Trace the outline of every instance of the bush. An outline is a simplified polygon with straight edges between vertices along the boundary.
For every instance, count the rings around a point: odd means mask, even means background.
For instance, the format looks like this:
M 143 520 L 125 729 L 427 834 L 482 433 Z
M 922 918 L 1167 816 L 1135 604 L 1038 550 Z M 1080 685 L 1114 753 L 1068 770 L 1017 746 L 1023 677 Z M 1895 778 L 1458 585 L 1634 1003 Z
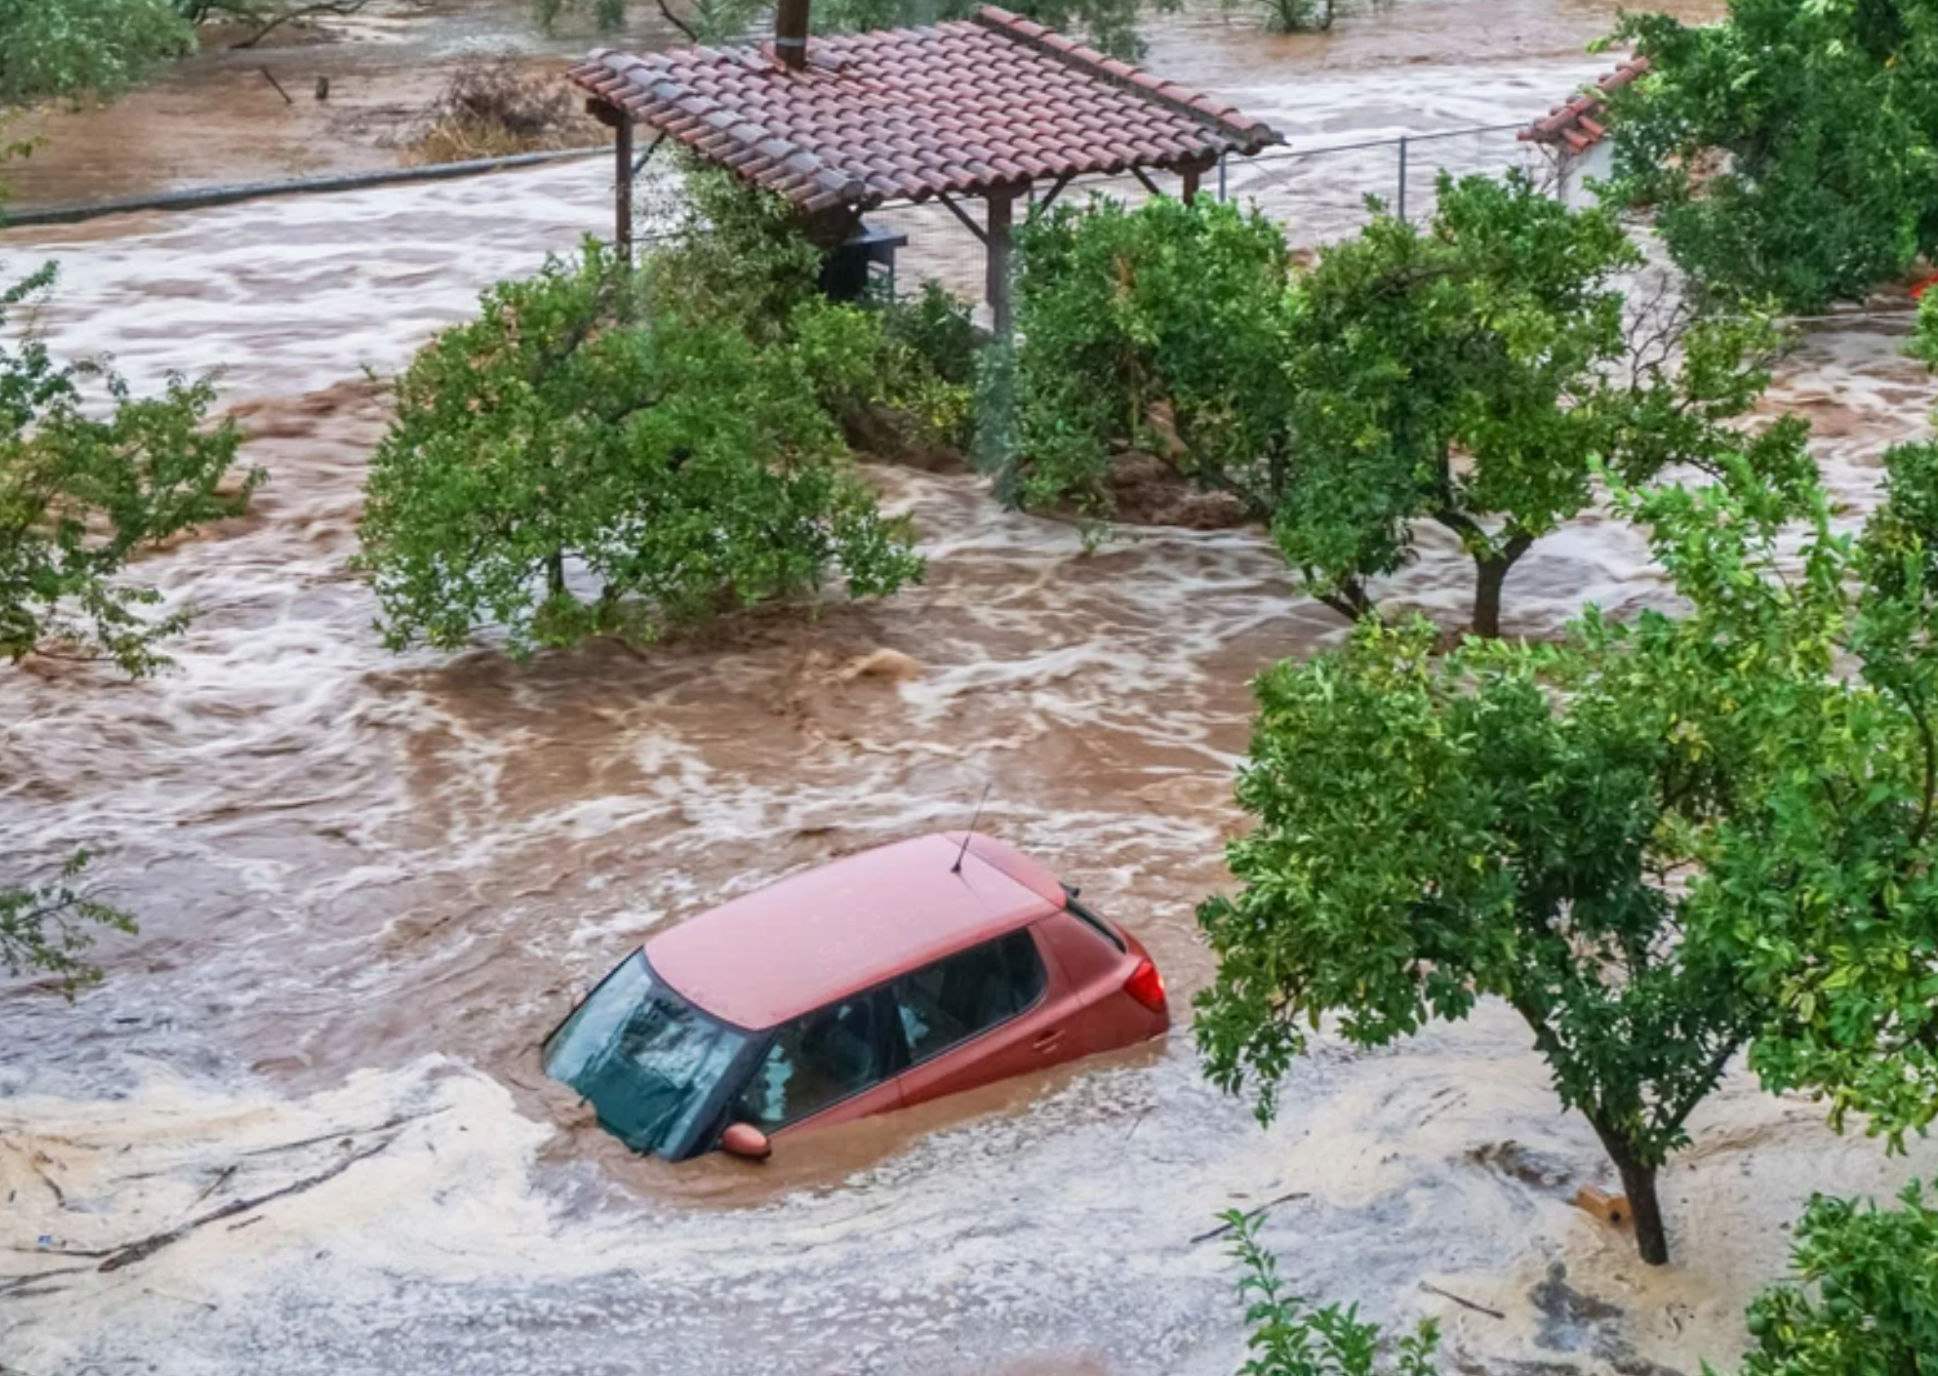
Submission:
M 1058 206 L 1024 226 L 1019 236 L 1018 333 L 1015 361 L 1016 451 L 999 456 L 998 484 L 1032 506 L 1070 504 L 1083 514 L 1107 518 L 1113 511 L 1108 480 L 1111 456 L 1127 448 L 1151 448 L 1205 486 L 1238 492 L 1256 515 L 1272 512 L 1285 477 L 1287 396 L 1283 373 L 1287 250 L 1280 230 L 1261 215 L 1201 198 L 1190 205 L 1160 196 L 1135 209 L 1100 198 L 1083 207 Z
M 1257 1241 L 1260 1219 L 1232 1210 L 1222 1216 L 1234 1232 L 1230 1252 L 1243 1268 L 1238 1291 L 1247 1300 L 1248 1358 L 1237 1376 L 1436 1376 L 1437 1327 L 1430 1319 L 1397 1343 L 1390 1365 L 1379 1360 L 1386 1339 L 1378 1326 L 1359 1320 L 1356 1307 L 1342 1309 L 1336 1305 L 1315 1309 L 1285 1286 L 1278 1274 L 1276 1258 Z
M 965 447 L 969 441 L 974 355 L 979 343 L 967 305 L 933 282 L 912 300 L 876 299 L 853 305 L 830 302 L 819 290 L 823 250 L 803 234 L 796 212 L 785 200 L 719 169 L 694 166 L 689 158 L 683 165 L 685 192 L 676 229 L 641 262 L 650 308 L 655 315 L 720 322 L 740 330 L 759 345 L 792 348 L 808 370 L 817 394 L 857 446 L 887 454 L 906 448 Z
M 577 262 L 553 260 L 534 279 L 499 284 L 484 294 L 481 318 L 438 335 L 397 383 L 398 415 L 372 460 L 360 562 L 376 583 L 388 643 L 458 647 L 486 624 L 503 627 L 511 653 L 608 634 L 639 644 L 737 606 L 810 595 L 836 570 L 853 596 L 882 595 L 921 575 L 907 525 L 881 517 L 873 493 L 849 471 L 839 431 L 820 403 L 803 353 L 787 346 L 760 347 L 732 324 L 665 314 L 645 323 L 640 278 L 622 269 L 605 249 L 590 244 Z
M 445 89 L 427 113 L 412 143 L 418 159 L 430 163 L 463 161 L 596 142 L 597 127 L 581 116 L 571 92 L 550 73 L 524 78 L 512 59 L 467 62 L 454 73 Z
M 1797 1227 L 1791 1262 L 1797 1281 L 1766 1290 L 1749 1308 L 1748 1327 L 1754 1346 L 1740 1369 L 1743 1376 L 1938 1376 L 1938 1215 L 1915 1182 L 1900 1194 L 1901 1209 L 1887 1210 L 1842 1199 L 1814 1196 Z
M 1677 262 L 1704 287 L 1730 297 L 1776 301 L 1793 310 L 1816 311 L 1835 299 L 1861 299 L 1878 283 L 1900 277 L 1918 255 L 1938 250 L 1938 10 L 1920 0 L 1822 4 L 1809 0 L 1731 0 L 1727 22 L 1691 27 L 1660 14 L 1628 16 L 1617 31 L 1651 59 L 1649 75 L 1613 96 L 1616 197 L 1655 204 L 1660 230 Z

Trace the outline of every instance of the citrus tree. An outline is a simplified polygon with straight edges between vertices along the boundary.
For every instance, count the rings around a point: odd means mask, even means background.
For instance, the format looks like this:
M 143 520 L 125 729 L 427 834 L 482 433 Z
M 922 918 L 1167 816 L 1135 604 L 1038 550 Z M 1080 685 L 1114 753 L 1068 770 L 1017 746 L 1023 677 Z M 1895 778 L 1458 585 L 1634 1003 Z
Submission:
M 1020 231 L 1014 449 L 996 457 L 999 489 L 1030 506 L 1070 503 L 1089 516 L 1108 517 L 1112 510 L 1108 480 L 1112 455 L 1126 448 L 1146 448 L 1165 455 L 1205 487 L 1237 492 L 1257 517 L 1274 511 L 1286 480 L 1287 445 L 1283 334 L 1288 267 L 1283 233 L 1262 215 L 1203 199 L 1188 205 L 1160 196 L 1135 209 L 1100 197 L 1081 207 L 1062 205 L 1034 218 Z
M 1915 1182 L 1901 1193 L 1897 1209 L 1879 1209 L 1875 1203 L 1815 1195 L 1796 1226 L 1791 1262 L 1794 1280 L 1765 1291 L 1751 1305 L 1747 1321 L 1753 1347 L 1740 1368 L 1740 1376 L 1869 1376 L 1931 1376 L 1938 1371 L 1938 1213 Z
M 1277 543 L 1312 593 L 1348 617 L 1376 609 L 1375 582 L 1412 562 L 1418 526 L 1432 522 L 1452 535 L 1475 566 L 1470 625 L 1482 637 L 1501 634 L 1505 580 L 1535 542 L 1595 504 L 1597 464 L 1636 484 L 1679 466 L 1795 483 L 1810 471 L 1800 422 L 1740 426 L 1767 383 L 1776 334 L 1756 317 L 1704 318 L 1671 306 L 1631 307 L 1617 281 L 1640 263 L 1638 252 L 1606 210 L 1571 210 L 1543 195 L 1518 171 L 1502 179 L 1442 177 L 1436 213 L 1424 226 L 1381 215 L 1358 236 L 1327 248 L 1290 295 L 1287 363 L 1293 455 L 1272 527 Z
M 157 396 L 138 397 L 124 380 L 102 365 L 59 360 L 33 328 L 30 307 L 51 288 L 55 272 L 49 266 L 0 291 L 0 652 L 13 664 L 27 657 L 104 662 L 138 678 L 167 663 L 159 642 L 187 625 L 188 608 L 159 613 L 160 592 L 127 576 L 139 555 L 176 534 L 239 511 L 263 475 L 233 473 L 239 438 L 230 422 L 211 423 L 212 383 L 173 378 Z M 129 917 L 90 898 L 78 884 L 88 858 L 82 851 L 50 883 L 0 890 L 0 966 L 10 975 L 33 972 L 51 976 L 68 993 L 100 977 L 83 956 L 96 924 L 131 929 Z
M 1269 669 L 1256 683 L 1260 715 L 1237 797 L 1257 825 L 1227 849 L 1238 891 L 1207 900 L 1198 915 L 1220 966 L 1197 1008 L 1197 1035 L 1212 1078 L 1230 1090 L 1253 1086 L 1263 1115 L 1319 1018 L 1334 1016 L 1346 1040 L 1380 1046 L 1497 997 L 1523 1018 L 1559 1098 L 1587 1119 L 1623 1180 L 1645 1261 L 1669 1256 L 1655 1173 L 1686 1140 L 1690 1115 L 1740 1050 L 1770 1089 L 1807 1088 L 1896 1142 L 1938 1115 L 1938 717 L 1938 557 L 1926 513 L 1938 511 L 1938 463 L 1927 445 L 1890 456 L 1888 500 L 1859 539 L 1834 532 L 1820 491 L 1800 533 L 1785 523 L 1797 497 L 1744 484 L 1631 492 L 1623 504 L 1649 530 L 1687 610 L 1616 625 L 1591 611 L 1560 646 L 1473 641 L 1439 658 L 1430 627 L 1363 622 L 1342 650 Z M 1778 557 L 1786 535 L 1802 545 L 1794 563 Z
M 1315 267 L 1288 280 L 1286 243 L 1276 225 L 1231 207 L 1156 199 L 1135 211 L 1107 201 L 1051 213 L 1021 235 L 1020 337 L 1009 382 L 1017 420 L 995 468 L 1004 493 L 1034 506 L 1070 502 L 1087 515 L 1109 517 L 1109 459 L 1127 446 L 1153 449 L 1199 486 L 1234 493 L 1265 523 L 1307 591 L 1351 619 L 1379 611 L 1378 583 L 1414 561 L 1419 529 L 1438 524 L 1474 564 L 1470 625 L 1480 636 L 1500 635 L 1508 575 L 1537 541 L 1597 503 L 1597 465 L 1632 484 L 1680 467 L 1792 489 L 1811 473 L 1800 421 L 1748 422 L 1781 341 L 1769 322 L 1749 312 L 1710 316 L 1662 298 L 1630 303 L 1619 286 L 1641 257 L 1609 211 L 1567 209 L 1518 174 L 1441 180 L 1437 211 L 1423 226 L 1381 213 L 1359 235 L 1324 248 Z
M 1836 299 L 1858 299 L 1938 247 L 1938 12 L 1925 0 L 1731 0 L 1724 23 L 1688 25 L 1660 13 L 1626 16 L 1617 34 L 1650 58 L 1650 74 L 1612 97 L 1616 200 L 1652 202 L 1660 230 L 1677 262 L 1705 287 L 1727 295 L 1779 301 L 1794 310 L 1817 310 Z
M 882 517 L 873 492 L 850 469 L 838 427 L 821 403 L 802 351 L 787 341 L 757 346 L 737 324 L 646 312 L 643 275 L 626 270 L 602 247 L 589 244 L 577 260 L 551 260 L 535 278 L 498 284 L 483 295 L 479 318 L 438 335 L 397 382 L 397 417 L 372 458 L 359 562 L 376 587 L 388 642 L 456 648 L 484 627 L 498 627 L 514 655 L 603 634 L 641 643 L 740 605 L 812 595 L 835 572 L 854 596 L 884 595 L 921 574 L 906 523 Z

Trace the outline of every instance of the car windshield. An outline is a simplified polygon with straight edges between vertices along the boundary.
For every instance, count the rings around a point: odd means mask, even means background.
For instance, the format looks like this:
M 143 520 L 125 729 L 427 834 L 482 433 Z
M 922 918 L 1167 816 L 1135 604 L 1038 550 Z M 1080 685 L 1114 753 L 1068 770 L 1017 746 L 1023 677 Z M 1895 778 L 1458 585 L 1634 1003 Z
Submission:
M 689 1137 L 699 1128 L 697 1119 L 748 1039 L 746 1034 L 713 1019 L 655 978 L 640 951 L 617 968 L 548 1040 L 544 1055 L 546 1073 L 571 1087 L 594 1106 L 600 1123 L 635 1150 L 677 1159 L 690 1151 Z

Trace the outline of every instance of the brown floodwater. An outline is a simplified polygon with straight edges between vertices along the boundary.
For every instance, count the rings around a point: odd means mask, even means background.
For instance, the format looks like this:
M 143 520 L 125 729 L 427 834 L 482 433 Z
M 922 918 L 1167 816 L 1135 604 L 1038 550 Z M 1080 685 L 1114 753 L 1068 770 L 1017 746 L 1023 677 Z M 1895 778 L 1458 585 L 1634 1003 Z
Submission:
M 380 375 L 469 305 L 477 290 L 604 224 L 605 169 L 591 162 L 478 179 L 0 234 L 0 266 L 57 259 L 64 282 L 44 321 L 62 350 L 109 353 L 138 382 L 215 366 L 269 481 L 249 514 L 145 561 L 140 572 L 196 617 L 166 675 L 143 684 L 34 661 L 1 680 L 0 841 L 25 866 L 99 843 L 98 881 L 143 927 L 100 946 L 108 983 L 71 1006 L 24 985 L 0 989 L 0 1364 L 25 1372 L 373 1371 L 1219 1373 L 1235 1367 L 1243 1335 L 1214 1213 L 1273 1201 L 1265 1233 L 1298 1287 L 1400 1322 L 1439 1315 L 1460 1371 L 1688 1372 L 1735 1355 L 1745 1299 L 1783 1267 L 1787 1224 L 1812 1188 L 1882 1192 L 1935 1160 L 1828 1133 L 1817 1107 L 1733 1079 L 1705 1107 L 1663 1184 L 1679 1261 L 1653 1273 L 1568 1198 L 1609 1173 L 1586 1126 L 1558 1111 L 1522 1029 L 1498 1008 L 1377 1055 L 1322 1041 L 1294 1071 L 1271 1129 L 1200 1079 L 1188 1036 L 795 1141 L 760 1170 L 716 1158 L 673 1167 L 625 1154 L 538 1074 L 534 1048 L 580 990 L 653 929 L 832 855 L 964 821 L 987 782 L 984 828 L 1040 855 L 1152 946 L 1182 1012 L 1210 972 L 1191 910 L 1219 885 L 1253 672 L 1339 635 L 1332 615 L 1297 597 L 1271 547 L 1251 531 L 1132 530 L 1093 553 L 1070 525 L 1004 511 L 971 474 L 870 466 L 890 508 L 913 515 L 930 563 L 926 584 L 878 605 L 830 605 L 814 622 L 768 613 L 640 654 L 604 645 L 531 659 L 385 651 L 368 591 L 349 571 L 365 460 L 387 419 Z M 1541 111 L 1602 65 L 1579 50 L 1609 19 L 1599 5 L 1397 0 L 1320 39 L 1270 40 L 1213 13 L 1158 24 L 1151 63 L 1312 137 L 1497 122 Z M 1816 326 L 1786 370 L 1778 398 L 1812 417 L 1831 484 L 1855 511 L 1869 501 L 1882 448 L 1924 433 L 1931 380 L 1900 356 L 1902 315 Z M 1588 600 L 1621 607 L 1660 594 L 1632 531 L 1588 518 L 1540 544 L 1509 581 L 1512 629 L 1546 634 Z M 196 179 L 195 121 L 157 115 L 154 158 L 60 173 L 71 125 L 51 124 L 35 199 Z M 331 58 L 357 71 L 440 61 L 453 3 L 411 28 L 398 11 Z M 194 1229 L 139 1263 L 103 1274 L 86 1257 L 304 1180 L 380 1146 L 317 1186 Z M 1433 539 L 1394 591 L 1452 619 L 1464 592 L 1460 561 Z M 193 112 L 218 99 L 234 59 L 214 54 L 166 83 Z M 883 647 L 923 666 L 907 681 L 845 672 Z M 1345 201 L 1300 225 L 1319 238 L 1350 223 Z

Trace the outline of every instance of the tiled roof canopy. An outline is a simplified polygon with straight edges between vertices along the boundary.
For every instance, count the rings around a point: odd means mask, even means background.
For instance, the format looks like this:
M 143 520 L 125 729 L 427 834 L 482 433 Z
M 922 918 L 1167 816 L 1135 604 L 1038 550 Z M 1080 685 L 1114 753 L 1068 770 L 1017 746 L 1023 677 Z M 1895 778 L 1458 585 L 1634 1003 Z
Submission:
M 805 70 L 788 70 L 765 47 L 691 48 L 643 56 L 597 51 L 569 72 L 571 80 L 600 99 L 813 212 L 844 204 L 865 210 L 890 199 L 925 200 L 937 194 L 972 196 L 1035 179 L 1150 168 L 1204 169 L 1226 152 L 1252 153 L 1280 139 L 1274 130 L 1217 101 L 1167 82 L 1002 9 L 985 7 L 970 19 L 918 28 L 812 38 Z
M 1601 141 L 1606 135 L 1604 116 L 1606 94 L 1633 82 L 1649 70 L 1648 58 L 1637 56 L 1601 78 L 1598 84 L 1600 93 L 1586 92 L 1563 104 L 1553 107 L 1552 112 L 1519 133 L 1519 139 L 1558 147 L 1577 156 Z

